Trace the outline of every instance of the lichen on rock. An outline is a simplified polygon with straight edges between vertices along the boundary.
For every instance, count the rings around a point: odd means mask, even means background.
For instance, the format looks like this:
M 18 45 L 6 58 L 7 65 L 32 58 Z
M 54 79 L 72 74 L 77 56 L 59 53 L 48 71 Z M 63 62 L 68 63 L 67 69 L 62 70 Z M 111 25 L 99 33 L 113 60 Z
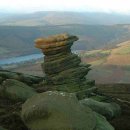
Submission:
M 29 99 L 23 104 L 22 109 L 22 118 L 27 126 L 32 130 L 114 130 L 114 129 L 106 119 L 106 118 L 99 114 L 93 111 L 88 107 L 83 105 L 80 103 L 75 95 L 70 93 L 55 91 L 50 91 L 35 95 Z
M 22 109 L 22 117 L 26 125 L 32 130 L 63 130 L 61 129 L 70 130 L 93 130 L 96 126 L 96 120 L 95 115 L 92 110 L 88 107 L 84 108 L 78 101 L 78 100 L 74 94 L 69 94 L 71 93 L 53 91 L 50 91 L 39 94 L 38 94 L 29 99 L 23 104 Z

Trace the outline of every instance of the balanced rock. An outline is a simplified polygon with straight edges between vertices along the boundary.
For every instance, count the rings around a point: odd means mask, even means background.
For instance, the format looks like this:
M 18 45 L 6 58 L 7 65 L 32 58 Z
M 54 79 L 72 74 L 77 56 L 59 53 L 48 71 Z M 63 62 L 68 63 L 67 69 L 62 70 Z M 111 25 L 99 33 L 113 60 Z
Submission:
M 40 38 L 36 40 L 36 47 L 42 49 L 42 50 L 45 55 L 49 55 L 61 53 L 64 51 L 68 52 L 69 50 L 70 52 L 70 47 L 72 46 L 73 42 L 78 40 L 79 39 L 75 36 L 71 36 L 65 33 L 66 34 L 63 34 L 51 36 L 47 38 Z
M 42 64 L 42 68 L 45 73 L 45 77 L 44 86 L 47 85 L 52 84 L 50 85 L 56 86 L 56 90 L 59 90 L 69 92 L 73 92 L 82 90 L 87 88 L 90 87 L 90 84 L 94 84 L 94 81 L 90 81 L 87 84 L 86 80 L 85 76 L 86 76 L 90 69 L 89 66 L 86 65 L 86 66 L 79 64 L 81 63 L 81 59 L 77 55 L 72 53 L 71 50 L 71 46 L 72 46 L 74 42 L 78 40 L 78 37 L 71 35 L 64 33 L 66 34 L 62 34 L 51 36 L 47 38 L 40 38 L 35 41 L 36 43 L 36 47 L 42 50 L 43 53 L 45 54 L 44 59 L 44 63 Z M 72 88 L 74 88 L 74 87 L 76 83 L 76 90 Z M 59 85 L 62 85 L 62 87 L 59 87 Z

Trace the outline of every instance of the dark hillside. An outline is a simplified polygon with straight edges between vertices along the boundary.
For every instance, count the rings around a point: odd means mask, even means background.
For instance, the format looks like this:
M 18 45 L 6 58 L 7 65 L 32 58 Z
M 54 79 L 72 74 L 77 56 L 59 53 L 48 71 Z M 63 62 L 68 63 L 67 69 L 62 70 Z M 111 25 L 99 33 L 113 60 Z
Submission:
M 115 44 L 120 41 L 128 39 L 130 34 L 128 27 L 126 28 L 123 26 L 110 26 L 92 25 L 63 25 L 59 26 L 49 26 L 43 27 L 45 26 L 37 27 L 33 27 L 13 26 L 0 26 L 0 56 L 1 58 L 8 57 L 31 54 L 34 53 L 39 53 L 36 51 L 38 50 L 34 48 L 34 38 L 35 40 L 38 36 L 43 37 L 41 36 L 46 36 L 54 34 L 66 32 L 79 36 L 80 40 L 74 45 L 73 49 L 76 50 L 90 50 L 99 48 L 107 46 L 111 46 L 111 43 L 113 46 L 113 42 Z

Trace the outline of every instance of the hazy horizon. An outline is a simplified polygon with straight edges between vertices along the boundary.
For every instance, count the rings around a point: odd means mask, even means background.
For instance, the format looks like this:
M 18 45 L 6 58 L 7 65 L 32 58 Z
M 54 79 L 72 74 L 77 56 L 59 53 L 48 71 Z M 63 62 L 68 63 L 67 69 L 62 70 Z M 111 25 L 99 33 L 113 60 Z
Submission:
M 80 12 L 97 12 L 101 13 L 101 12 L 105 13 L 109 13 L 126 14 L 130 14 L 130 0 L 125 0 L 125 2 L 122 0 L 108 0 L 110 1 L 104 0 L 69 0 L 70 1 L 64 0 L 46 0 L 48 1 L 42 0 L 3 0 L 5 1 L 1 1 L 0 8 L 0 12 L 5 13 L 29 13 L 43 11 L 57 11 Z

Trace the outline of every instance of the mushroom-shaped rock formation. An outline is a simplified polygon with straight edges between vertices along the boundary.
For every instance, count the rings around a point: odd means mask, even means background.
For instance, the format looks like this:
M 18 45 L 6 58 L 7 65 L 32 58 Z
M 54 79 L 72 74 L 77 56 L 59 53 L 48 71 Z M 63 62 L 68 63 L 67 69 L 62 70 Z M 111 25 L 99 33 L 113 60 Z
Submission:
M 36 43 L 36 47 L 42 50 L 43 54 L 45 55 L 44 58 L 44 62 L 42 65 L 43 71 L 45 72 L 45 76 L 44 87 L 45 85 L 49 86 L 50 85 L 54 87 L 50 89 L 52 90 L 56 90 L 70 92 L 74 92 L 84 90 L 94 84 L 94 81 L 90 81 L 86 80 L 85 76 L 86 76 L 89 70 L 90 70 L 89 65 L 81 65 L 81 59 L 77 55 L 72 53 L 71 50 L 71 46 L 72 46 L 74 42 L 78 40 L 78 37 L 76 36 L 70 35 L 66 33 L 64 34 L 62 34 L 51 36 L 47 38 L 40 38 L 35 41 Z

